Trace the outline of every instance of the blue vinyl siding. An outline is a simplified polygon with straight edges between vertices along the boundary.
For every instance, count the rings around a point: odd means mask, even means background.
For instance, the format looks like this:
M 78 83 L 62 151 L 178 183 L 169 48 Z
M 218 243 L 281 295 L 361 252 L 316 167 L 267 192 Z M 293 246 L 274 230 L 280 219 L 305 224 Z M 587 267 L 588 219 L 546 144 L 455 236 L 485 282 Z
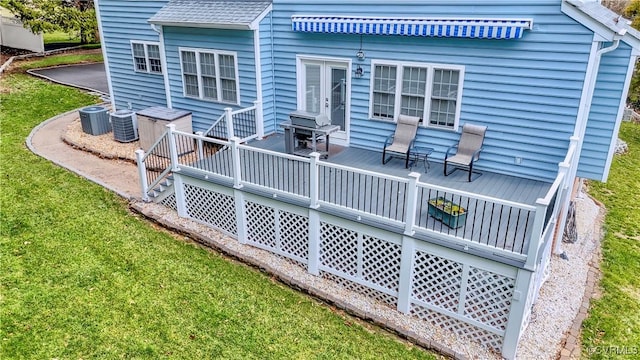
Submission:
M 125 1 L 103 0 L 99 2 L 103 32 L 102 37 L 102 46 L 106 48 L 107 53 L 115 104 L 117 109 L 129 108 L 129 103 L 134 110 L 138 110 L 152 106 L 166 106 L 166 97 L 164 87 L 164 79 L 162 74 L 152 74 L 135 72 L 130 42 L 132 40 L 159 42 L 159 34 L 154 31 L 146 21 L 164 5 L 167 1 Z
M 597 180 L 603 180 L 608 153 L 611 142 L 616 140 L 614 132 L 619 106 L 623 96 L 623 92 L 631 50 L 630 46 L 624 43 L 620 43 L 619 47 L 614 51 L 603 55 L 597 80 L 583 145 L 577 176 Z
M 440 3 L 432 5 L 414 1 L 382 2 L 361 5 L 330 1 L 311 1 L 275 0 L 274 5 L 275 82 L 277 101 L 276 118 L 279 123 L 296 107 L 295 59 L 297 54 L 343 58 L 365 69 L 363 78 L 352 78 L 350 146 L 382 149 L 385 137 L 394 131 L 396 124 L 368 119 L 371 66 L 371 59 L 462 65 L 465 69 L 460 125 L 468 122 L 489 126 L 479 166 L 488 170 L 536 179 L 551 180 L 556 176 L 559 162 L 564 158 L 575 124 L 592 38 L 592 32 L 560 12 L 560 2 L 555 0 L 492 4 L 473 2 Z M 315 14 L 413 16 L 533 18 L 534 30 L 526 30 L 522 39 L 504 40 L 457 39 L 364 35 L 362 39 L 366 59 L 360 63 L 354 56 L 360 45 L 360 35 L 300 33 L 291 31 L 291 14 Z M 420 127 L 416 142 L 418 146 L 429 146 L 436 149 L 432 157 L 435 161 L 442 161 L 447 147 L 457 142 L 459 133 Z M 515 164 L 515 156 L 523 159 L 521 166 Z
M 165 48 L 167 61 L 167 68 L 169 72 L 169 84 L 173 108 L 192 111 L 193 131 L 204 131 L 224 113 L 224 108 L 229 107 L 235 110 L 241 108 L 253 106 L 253 103 L 256 99 L 256 82 L 253 31 L 243 30 L 228 30 L 176 27 L 164 27 Z M 180 47 L 185 48 L 190 48 L 231 51 L 236 52 L 238 68 L 240 106 L 232 104 L 197 99 L 184 96 L 179 50 Z

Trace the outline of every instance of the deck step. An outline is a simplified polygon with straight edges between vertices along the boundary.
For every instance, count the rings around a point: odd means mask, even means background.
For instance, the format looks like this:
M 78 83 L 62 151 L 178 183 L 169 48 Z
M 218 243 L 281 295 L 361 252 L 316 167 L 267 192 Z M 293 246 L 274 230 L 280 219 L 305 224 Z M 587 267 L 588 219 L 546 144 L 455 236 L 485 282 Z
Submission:
M 153 189 L 149 192 L 148 196 L 151 202 L 159 203 L 174 193 L 174 179 L 172 173 L 163 180 Z

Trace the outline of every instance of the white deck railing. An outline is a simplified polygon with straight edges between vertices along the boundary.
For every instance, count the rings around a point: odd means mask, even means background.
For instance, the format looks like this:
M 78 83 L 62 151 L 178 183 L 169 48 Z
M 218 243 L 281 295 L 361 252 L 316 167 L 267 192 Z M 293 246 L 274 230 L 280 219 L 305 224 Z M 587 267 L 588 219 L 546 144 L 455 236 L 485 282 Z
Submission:
M 276 198 L 304 201 L 312 208 L 319 208 L 353 214 L 354 219 L 363 219 L 397 228 L 404 228 L 406 234 L 422 233 L 460 244 L 478 247 L 524 261 L 532 267 L 554 224 L 566 180 L 565 164 L 571 161 L 572 151 L 561 165 L 558 177 L 545 197 L 538 200 L 534 206 L 440 186 L 419 181 L 419 174 L 412 174 L 405 178 L 339 165 L 320 160 L 318 155 L 314 154 L 309 158 L 300 157 L 243 145 L 238 137 L 225 141 L 208 137 L 201 134 L 191 134 L 180 132 L 169 126 L 168 140 L 172 171 L 190 171 L 207 179 L 218 179 L 239 188 L 250 187 Z M 453 210 L 443 207 L 443 202 L 452 202 Z M 142 161 L 141 167 L 149 166 Z
M 241 142 L 245 142 L 251 139 L 258 138 L 262 138 L 262 123 L 261 104 L 259 101 L 255 101 L 253 106 L 233 111 L 232 108 L 225 108 L 225 112 L 204 132 L 204 136 L 227 140 L 237 136 Z

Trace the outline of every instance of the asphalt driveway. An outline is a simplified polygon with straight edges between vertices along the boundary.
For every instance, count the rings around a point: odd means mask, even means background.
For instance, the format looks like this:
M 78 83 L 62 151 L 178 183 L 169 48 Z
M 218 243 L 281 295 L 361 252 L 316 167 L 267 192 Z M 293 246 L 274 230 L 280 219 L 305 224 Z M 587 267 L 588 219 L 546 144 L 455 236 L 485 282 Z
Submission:
M 109 91 L 108 86 L 104 63 L 92 63 L 90 64 L 81 64 L 60 66 L 49 68 L 29 70 L 28 72 L 33 75 L 47 79 L 54 82 L 87 90 L 97 92 L 108 95 Z

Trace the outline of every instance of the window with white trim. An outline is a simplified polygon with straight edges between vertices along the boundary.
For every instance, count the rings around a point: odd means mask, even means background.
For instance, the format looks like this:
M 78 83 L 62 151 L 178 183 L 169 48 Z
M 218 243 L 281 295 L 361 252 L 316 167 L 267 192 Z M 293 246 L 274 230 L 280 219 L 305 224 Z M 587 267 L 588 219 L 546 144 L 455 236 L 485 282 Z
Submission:
M 141 72 L 157 74 L 162 74 L 162 65 L 159 46 L 157 43 L 137 41 L 131 41 L 131 46 L 135 72 Z
M 420 117 L 424 126 L 436 127 L 455 130 L 458 126 L 464 67 L 459 66 L 413 63 L 387 62 L 373 60 L 372 65 L 372 71 L 370 105 L 370 117 L 374 119 L 389 120 L 395 120 L 400 114 Z
M 239 104 L 239 96 L 238 91 L 239 83 L 236 58 L 237 59 L 236 53 L 213 50 L 199 49 L 185 49 L 181 48 L 180 51 L 184 91 L 185 96 L 214 101 Z

